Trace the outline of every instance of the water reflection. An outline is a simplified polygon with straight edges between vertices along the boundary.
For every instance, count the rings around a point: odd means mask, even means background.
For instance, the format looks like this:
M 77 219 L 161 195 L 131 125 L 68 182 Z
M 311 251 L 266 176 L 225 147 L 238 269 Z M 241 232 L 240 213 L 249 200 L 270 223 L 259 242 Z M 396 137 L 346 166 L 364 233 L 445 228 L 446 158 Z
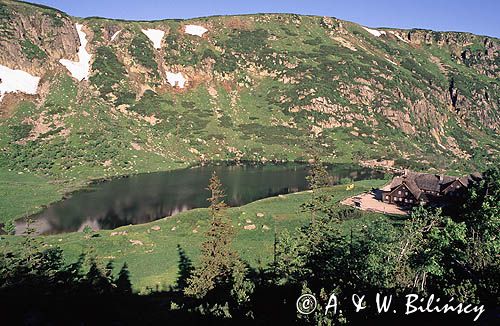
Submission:
M 226 200 L 230 206 L 239 206 L 263 198 L 300 191 L 307 188 L 306 177 L 308 168 L 304 165 L 286 164 L 284 165 L 231 165 L 209 166 L 166 172 L 139 175 L 95 185 L 89 189 L 75 193 L 72 197 L 52 205 L 40 213 L 31 217 L 36 220 L 35 226 L 40 234 L 53 234 L 83 230 L 85 225 L 91 226 L 94 230 L 103 229 L 112 229 L 124 225 L 145 223 L 161 218 L 174 215 L 190 209 L 208 206 L 207 198 L 209 194 L 207 190 L 208 181 L 213 171 L 217 171 L 225 187 L 227 196 Z M 341 165 L 334 165 L 329 168 L 333 183 L 337 183 L 342 178 L 347 177 L 357 180 L 378 177 L 379 173 L 364 168 Z M 23 220 L 16 225 L 16 233 L 23 233 L 26 227 Z

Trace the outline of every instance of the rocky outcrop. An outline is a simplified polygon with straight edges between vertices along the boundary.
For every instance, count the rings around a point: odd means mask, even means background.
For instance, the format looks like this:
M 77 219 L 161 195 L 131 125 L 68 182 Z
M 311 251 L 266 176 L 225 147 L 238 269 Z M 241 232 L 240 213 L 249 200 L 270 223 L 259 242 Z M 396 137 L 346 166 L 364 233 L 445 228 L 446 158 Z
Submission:
M 24 4 L 13 3 L 8 8 L 8 18 L 4 19 L 3 24 L 8 24 L 10 28 L 8 33 L 4 33 L 0 38 L 0 64 L 14 68 L 23 70 L 36 75 L 42 75 L 52 68 L 60 67 L 58 61 L 62 58 L 77 59 L 78 48 L 80 45 L 78 35 L 73 20 L 63 13 L 51 10 L 50 14 L 45 11 L 36 9 Z

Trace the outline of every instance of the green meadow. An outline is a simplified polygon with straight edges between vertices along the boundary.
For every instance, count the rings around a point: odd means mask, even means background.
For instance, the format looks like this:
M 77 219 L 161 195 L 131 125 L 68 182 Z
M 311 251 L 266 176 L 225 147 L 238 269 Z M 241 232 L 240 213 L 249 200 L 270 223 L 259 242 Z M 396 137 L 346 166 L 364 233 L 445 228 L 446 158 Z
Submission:
M 99 262 L 105 264 L 111 260 L 119 268 L 125 261 L 129 267 L 133 286 L 136 291 L 146 292 L 157 287 L 163 289 L 175 284 L 179 268 L 179 247 L 195 264 L 198 259 L 200 245 L 204 240 L 209 221 L 208 209 L 196 209 L 142 225 L 126 226 L 113 230 L 102 230 L 88 234 L 82 232 L 36 237 L 37 246 L 48 248 L 58 246 L 63 249 L 67 263 L 76 261 L 81 253 L 96 253 Z M 228 212 L 236 232 L 234 245 L 241 256 L 252 268 L 263 267 L 272 262 L 275 236 L 286 229 L 292 231 L 308 222 L 310 217 L 300 206 L 310 199 L 311 195 L 308 191 L 264 199 L 239 207 L 230 208 Z M 345 184 L 327 188 L 326 193 L 332 196 L 332 203 L 336 209 L 341 209 L 338 203 L 345 198 L 383 185 L 386 180 L 368 180 L 355 183 L 354 189 L 346 190 Z M 346 232 L 354 231 L 373 220 L 390 218 L 379 214 L 360 211 L 359 218 L 344 221 L 342 225 Z M 2 236 L 0 248 L 4 250 L 17 249 L 21 250 L 24 236 Z M 255 229 L 245 230 L 244 226 L 255 226 Z

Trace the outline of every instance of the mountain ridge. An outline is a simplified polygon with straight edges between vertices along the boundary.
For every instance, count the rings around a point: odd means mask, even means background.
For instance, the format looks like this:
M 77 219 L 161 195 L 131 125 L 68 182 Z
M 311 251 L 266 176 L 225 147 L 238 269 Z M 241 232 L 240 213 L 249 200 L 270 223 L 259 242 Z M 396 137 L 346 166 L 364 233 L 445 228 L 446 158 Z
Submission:
M 12 69 L 19 69 L 41 78 L 37 94 L 6 93 L 0 106 L 0 164 L 9 169 L 47 175 L 56 178 L 94 178 L 172 168 L 179 162 L 218 160 L 307 160 L 311 133 L 316 136 L 317 148 L 327 161 L 356 163 L 372 160 L 395 160 L 395 166 L 456 171 L 481 169 L 498 160 L 500 41 L 495 38 L 459 32 L 436 32 L 428 30 L 374 29 L 330 17 L 289 14 L 261 14 L 203 17 L 184 20 L 131 21 L 102 18 L 75 18 L 64 13 L 22 2 L 0 1 L 2 26 L 0 33 L 0 64 Z M 85 48 L 91 57 L 88 80 L 76 81 L 59 60 L 78 62 L 81 41 L 74 26 L 80 24 L 89 44 Z M 154 29 L 164 32 L 160 48 L 155 49 L 144 29 Z M 191 23 L 208 30 L 200 36 L 186 34 L 185 26 Z
M 159 22 L 171 20 L 176 21 L 186 21 L 199 19 L 220 17 L 229 16 L 237 17 L 240 16 L 265 15 L 295 15 L 313 17 L 326 17 L 341 20 L 348 21 L 348 20 L 334 16 L 329 16 L 313 14 L 301 14 L 290 12 L 261 12 L 249 13 L 227 14 L 228 15 L 219 14 L 204 16 L 197 16 L 185 18 L 164 18 L 148 20 L 142 20 L 106 17 L 102 16 L 74 16 L 60 9 L 46 5 L 17 0 L 17 2 L 39 7 L 43 9 L 50 9 L 64 14 L 70 17 L 81 19 L 98 19 L 111 20 L 125 22 Z M 393 30 L 404 30 L 408 31 L 412 30 L 431 31 L 441 33 L 461 33 L 498 39 L 500 38 L 492 35 L 482 34 L 478 34 L 469 31 L 447 30 L 435 30 L 423 27 L 407 27 L 403 28 L 399 27 L 379 26 L 368 26 L 352 21 L 353 23 L 375 29 Z

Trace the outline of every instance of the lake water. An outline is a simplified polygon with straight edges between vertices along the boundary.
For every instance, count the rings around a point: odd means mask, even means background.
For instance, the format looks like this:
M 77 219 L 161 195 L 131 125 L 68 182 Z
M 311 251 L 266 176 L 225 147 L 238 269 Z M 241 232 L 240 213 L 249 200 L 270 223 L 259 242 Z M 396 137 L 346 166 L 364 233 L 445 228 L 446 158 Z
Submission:
M 263 198 L 300 191 L 307 189 L 306 177 L 308 172 L 308 166 L 299 164 L 261 165 L 245 164 L 247 165 L 213 165 L 165 172 L 136 175 L 96 184 L 84 190 L 76 192 L 69 198 L 51 205 L 42 212 L 31 217 L 35 222 L 34 226 L 39 234 L 53 234 L 80 231 L 88 224 L 95 230 L 104 229 L 113 229 L 124 225 L 145 223 L 161 218 L 171 216 L 190 209 L 208 206 L 207 198 L 210 193 L 206 190 L 211 173 L 215 170 L 222 181 L 227 195 L 226 202 L 231 206 L 239 206 Z M 331 165 L 329 170 L 333 183 L 338 183 L 343 177 L 358 180 L 381 177 L 381 173 L 365 168 L 347 165 Z M 27 225 L 22 220 L 17 223 L 16 230 L 18 234 L 23 233 Z

